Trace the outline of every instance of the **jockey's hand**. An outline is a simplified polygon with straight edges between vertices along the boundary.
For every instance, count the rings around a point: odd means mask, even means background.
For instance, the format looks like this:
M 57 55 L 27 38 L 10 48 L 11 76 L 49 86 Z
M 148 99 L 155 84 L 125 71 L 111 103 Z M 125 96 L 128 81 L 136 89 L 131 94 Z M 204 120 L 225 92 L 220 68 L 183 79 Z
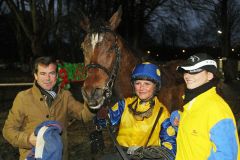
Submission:
M 34 146 L 36 146 L 37 137 L 35 136 L 34 132 L 30 135 L 29 139 L 28 139 L 30 144 Z
M 108 111 L 107 107 L 104 107 L 104 106 L 100 108 L 97 113 L 97 118 L 100 119 L 106 119 L 108 115 Z
M 97 117 L 96 115 L 93 120 L 94 120 L 94 124 L 96 125 L 97 129 L 97 130 L 102 128 L 106 128 L 107 124 L 107 123 L 106 119 L 102 119 Z

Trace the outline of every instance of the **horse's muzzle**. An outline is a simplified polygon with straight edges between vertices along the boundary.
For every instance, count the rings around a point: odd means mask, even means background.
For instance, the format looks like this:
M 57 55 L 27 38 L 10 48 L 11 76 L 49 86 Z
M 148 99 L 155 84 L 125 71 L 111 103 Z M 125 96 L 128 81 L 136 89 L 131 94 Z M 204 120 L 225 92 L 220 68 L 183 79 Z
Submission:
M 104 89 L 99 88 L 95 88 L 95 89 L 88 92 L 86 91 L 84 87 L 82 87 L 82 94 L 85 102 L 88 104 L 89 108 L 94 109 L 98 109 L 103 105 L 105 98 L 104 93 Z

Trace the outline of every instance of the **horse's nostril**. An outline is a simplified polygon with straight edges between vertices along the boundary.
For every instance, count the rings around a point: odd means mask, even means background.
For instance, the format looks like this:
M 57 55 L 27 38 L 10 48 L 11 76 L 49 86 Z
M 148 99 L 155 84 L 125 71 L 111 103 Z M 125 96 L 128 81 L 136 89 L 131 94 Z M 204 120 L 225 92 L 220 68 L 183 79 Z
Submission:
M 98 99 L 98 98 L 103 96 L 103 89 L 101 88 L 96 88 L 93 93 L 92 95 L 94 99 Z
M 83 97 L 87 100 L 94 100 L 95 99 L 96 100 L 100 98 L 102 98 L 103 94 L 103 89 L 101 88 L 96 88 L 92 90 L 89 92 L 86 91 L 84 87 L 81 88 Z

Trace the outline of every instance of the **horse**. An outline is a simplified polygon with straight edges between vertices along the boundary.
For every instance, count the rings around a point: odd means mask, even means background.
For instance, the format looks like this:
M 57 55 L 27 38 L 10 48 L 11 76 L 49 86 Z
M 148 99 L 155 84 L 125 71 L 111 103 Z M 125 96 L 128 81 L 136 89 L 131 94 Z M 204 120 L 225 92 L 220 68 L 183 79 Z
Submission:
M 136 56 L 132 49 L 128 46 L 124 40 L 116 31 L 117 28 L 121 20 L 122 13 L 122 9 L 120 6 L 119 8 L 108 21 L 100 20 L 91 23 L 86 16 L 81 23 L 81 27 L 86 31 L 86 35 L 81 45 L 83 52 L 87 75 L 82 87 L 82 92 L 85 103 L 92 109 L 98 109 L 102 106 L 108 104 L 115 103 L 116 100 L 131 96 L 133 93 L 131 82 L 131 73 L 136 64 L 141 63 L 141 59 Z M 160 66 L 162 85 L 158 95 L 159 100 L 167 107 L 170 112 L 176 109 L 182 109 L 183 103 L 182 97 L 184 90 L 184 84 L 182 78 L 176 70 L 177 65 L 181 62 L 172 61 Z

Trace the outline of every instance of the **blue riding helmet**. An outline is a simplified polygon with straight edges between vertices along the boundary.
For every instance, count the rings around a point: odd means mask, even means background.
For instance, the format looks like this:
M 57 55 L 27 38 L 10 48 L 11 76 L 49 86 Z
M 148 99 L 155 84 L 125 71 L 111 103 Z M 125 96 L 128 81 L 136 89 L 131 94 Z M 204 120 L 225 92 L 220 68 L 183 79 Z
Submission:
M 133 69 L 133 70 L 131 78 L 132 81 L 144 79 L 145 80 L 149 80 L 155 83 L 160 87 L 161 83 L 161 75 L 159 67 L 157 65 L 147 62 L 143 62 L 145 63 L 139 64 Z

